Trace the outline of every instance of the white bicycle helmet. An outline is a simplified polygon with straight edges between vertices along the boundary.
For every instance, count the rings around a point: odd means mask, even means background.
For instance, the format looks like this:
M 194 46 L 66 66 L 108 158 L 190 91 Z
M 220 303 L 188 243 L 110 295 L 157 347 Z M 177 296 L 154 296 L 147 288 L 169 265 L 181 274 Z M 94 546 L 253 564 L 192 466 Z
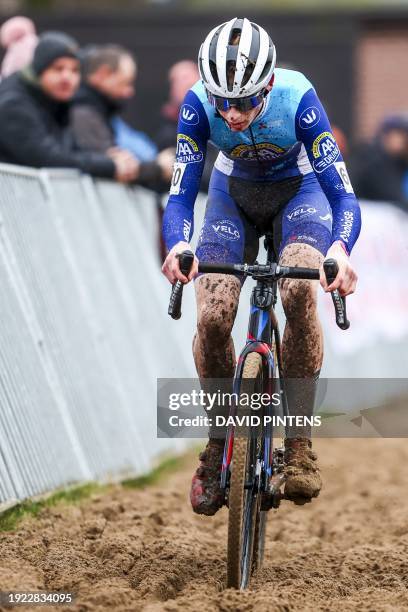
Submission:
M 207 91 L 214 96 L 231 99 L 254 96 L 264 90 L 271 80 L 276 65 L 276 49 L 271 39 L 263 28 L 245 18 L 235 18 L 216 27 L 210 32 L 201 46 L 198 57 L 200 75 Z

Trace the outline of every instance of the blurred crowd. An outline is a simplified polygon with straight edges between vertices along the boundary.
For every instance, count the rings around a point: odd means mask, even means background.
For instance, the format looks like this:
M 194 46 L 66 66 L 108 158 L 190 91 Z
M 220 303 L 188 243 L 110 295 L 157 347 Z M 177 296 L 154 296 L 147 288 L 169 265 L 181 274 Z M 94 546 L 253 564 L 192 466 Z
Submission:
M 36 167 L 55 167 L 76 168 L 97 177 L 109 178 L 125 183 L 140 184 L 162 194 L 168 190 L 174 161 L 178 111 L 186 92 L 198 79 L 198 69 L 193 61 L 182 61 L 173 66 L 169 73 L 169 99 L 158 122 L 157 139 L 152 139 L 123 120 L 122 111 L 135 95 L 135 83 L 137 76 L 137 62 L 127 49 L 111 44 L 80 47 L 72 37 L 62 32 L 47 32 L 37 35 L 34 23 L 26 17 L 12 17 L 0 27 L 0 42 L 6 51 L 1 65 L 0 100 L 0 162 Z
M 25 17 L 12 17 L 0 27 L 0 42 L 5 51 L 0 73 L 0 162 L 36 167 L 63 167 L 76 168 L 92 175 L 145 186 L 160 194 L 168 190 L 174 160 L 178 113 L 186 92 L 200 78 L 195 61 L 183 60 L 172 66 L 168 72 L 169 86 L 168 99 L 157 122 L 157 131 L 153 138 L 123 121 L 122 111 L 135 95 L 135 81 L 137 77 L 137 63 L 130 51 L 115 44 L 93 45 L 81 48 L 73 38 L 62 32 L 48 32 L 37 35 L 34 23 Z M 359 198 L 392 202 L 408 211 L 408 113 L 388 116 L 384 119 L 372 141 L 350 146 L 341 128 L 334 126 L 335 135 L 347 163 L 355 192 Z M 201 188 L 206 191 L 216 151 L 210 147 Z

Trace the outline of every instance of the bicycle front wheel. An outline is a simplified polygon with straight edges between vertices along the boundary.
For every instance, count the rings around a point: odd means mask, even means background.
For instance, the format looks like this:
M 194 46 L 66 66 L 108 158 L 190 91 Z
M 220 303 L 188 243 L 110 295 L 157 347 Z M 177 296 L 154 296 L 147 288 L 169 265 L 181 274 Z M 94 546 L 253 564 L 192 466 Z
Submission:
M 247 438 L 234 437 L 232 469 L 229 492 L 228 545 L 227 560 L 227 588 L 244 589 L 248 586 L 253 565 L 254 542 L 260 519 L 260 496 L 257 487 L 257 479 L 256 468 L 258 456 L 258 442 L 256 438 L 251 437 L 251 431 Z M 256 352 L 247 354 L 241 378 L 254 380 L 254 391 L 262 388 L 262 356 Z

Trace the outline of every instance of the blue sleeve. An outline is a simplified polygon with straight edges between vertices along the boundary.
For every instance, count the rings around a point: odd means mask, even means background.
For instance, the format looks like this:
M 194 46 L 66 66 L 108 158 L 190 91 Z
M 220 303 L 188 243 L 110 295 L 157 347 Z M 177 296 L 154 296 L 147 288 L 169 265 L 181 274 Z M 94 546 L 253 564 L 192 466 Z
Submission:
M 304 144 L 310 162 L 317 178 L 331 206 L 333 217 L 332 242 L 341 241 L 349 254 L 359 236 L 361 225 L 361 212 L 350 181 L 345 164 L 333 134 L 325 111 L 314 89 L 309 89 L 303 96 L 298 107 L 295 119 L 296 138 Z
M 176 157 L 168 201 L 163 220 L 163 237 L 166 245 L 169 250 L 180 241 L 189 241 L 193 231 L 193 211 L 205 162 L 205 155 L 210 132 L 209 122 L 204 107 L 195 93 L 190 90 L 186 95 L 184 102 L 180 109 L 176 149 Z

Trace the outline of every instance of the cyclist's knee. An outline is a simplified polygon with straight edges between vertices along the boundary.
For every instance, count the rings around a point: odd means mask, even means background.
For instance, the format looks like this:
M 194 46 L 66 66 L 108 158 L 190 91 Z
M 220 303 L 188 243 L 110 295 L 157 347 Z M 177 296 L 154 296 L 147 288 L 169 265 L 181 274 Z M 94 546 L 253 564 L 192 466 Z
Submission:
M 302 320 L 315 316 L 317 307 L 317 297 L 318 281 L 313 281 L 290 279 L 285 279 L 280 282 L 280 290 L 281 298 L 286 317 L 289 320 L 293 319 Z M 280 262 L 283 265 L 319 268 L 323 260 L 323 256 L 320 252 L 306 244 L 298 243 L 287 245 L 281 255 Z
M 281 298 L 286 317 L 289 320 L 295 319 L 304 320 L 304 319 L 315 315 L 317 307 L 317 295 L 316 288 L 312 287 L 310 282 L 290 279 L 292 280 L 286 280 L 281 286 Z
M 237 278 L 230 276 L 216 274 L 218 275 L 205 275 L 199 278 L 196 283 L 197 307 L 197 327 L 199 336 L 210 342 L 224 343 L 230 336 L 235 318 L 238 304 L 241 285 Z
M 197 330 L 200 338 L 204 339 L 208 342 L 215 342 L 221 345 L 230 337 L 234 320 L 232 313 L 221 307 L 215 307 L 210 304 L 205 304 L 200 312 L 197 323 Z

